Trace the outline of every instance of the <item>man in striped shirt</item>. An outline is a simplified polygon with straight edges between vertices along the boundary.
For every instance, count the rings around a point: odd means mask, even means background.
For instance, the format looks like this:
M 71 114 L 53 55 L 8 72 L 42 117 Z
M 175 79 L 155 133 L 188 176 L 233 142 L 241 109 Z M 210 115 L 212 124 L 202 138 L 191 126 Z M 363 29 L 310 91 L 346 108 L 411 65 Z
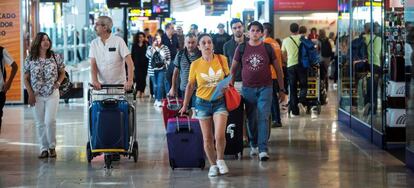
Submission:
M 174 69 L 172 86 L 169 92 L 170 97 L 171 96 L 177 96 L 177 86 L 176 81 L 179 75 L 180 83 L 179 89 L 178 93 L 178 96 L 183 97 L 184 97 L 185 90 L 188 83 L 188 80 L 191 62 L 192 62 L 201 57 L 201 54 L 197 48 L 197 37 L 193 34 L 189 33 L 191 34 L 186 35 L 185 40 L 185 47 L 183 50 L 179 51 L 174 61 L 175 69 Z M 195 97 L 193 97 L 192 100 L 194 99 L 195 101 Z

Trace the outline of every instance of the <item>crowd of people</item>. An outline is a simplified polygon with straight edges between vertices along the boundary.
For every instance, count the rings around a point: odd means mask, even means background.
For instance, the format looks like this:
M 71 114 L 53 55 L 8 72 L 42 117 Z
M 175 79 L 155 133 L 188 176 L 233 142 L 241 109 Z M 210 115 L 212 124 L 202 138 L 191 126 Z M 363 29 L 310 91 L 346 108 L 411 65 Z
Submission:
M 193 109 L 193 116 L 199 120 L 204 142 L 204 149 L 210 165 L 209 176 L 229 173 L 229 169 L 224 160 L 224 150 L 226 145 L 225 130 L 229 114 L 223 97 L 212 100 L 211 97 L 219 82 L 228 76 L 232 76 L 230 84 L 236 88 L 242 96 L 248 123 L 244 128 L 243 139 L 249 143 L 251 156 L 257 156 L 261 162 L 269 159 L 268 146 L 269 125 L 273 127 L 282 127 L 280 103 L 286 101 L 289 93 L 289 102 L 288 106 L 291 117 L 299 115 L 299 106 L 306 105 L 307 79 L 303 71 L 308 71 L 301 66 L 298 47 L 303 37 L 314 41 L 322 56 L 321 68 L 325 73 L 322 79 L 327 79 L 327 71 L 335 52 L 332 33 L 327 37 L 324 30 L 320 30 L 318 35 L 314 28 L 307 38 L 307 28 L 294 23 L 290 25 L 291 36 L 282 41 L 272 36 L 273 26 L 269 23 L 251 22 L 245 30 L 243 22 L 237 18 L 232 19 L 230 23 L 232 35 L 226 33 L 224 24 L 218 24 L 218 34 L 199 33 L 197 24 L 192 24 L 189 32 L 184 35 L 183 28 L 172 23 L 165 24 L 165 30 L 159 29 L 153 37 L 148 28 L 134 36 L 131 52 L 122 38 L 112 34 L 113 21 L 110 17 L 100 16 L 94 26 L 98 37 L 92 41 L 89 54 L 91 66 L 91 81 L 94 89 L 100 89 L 102 84 L 124 84 L 125 90 L 130 90 L 135 82 L 138 97 L 145 97 L 145 89 L 150 88 L 150 94 L 154 99 L 154 105 L 158 107 L 162 106 L 161 100 L 169 96 L 175 96 L 185 99 L 180 114 Z M 63 58 L 53 52 L 50 39 L 46 33 L 38 33 L 32 44 L 30 53 L 24 64 L 24 82 L 29 94 L 29 103 L 33 108 L 39 141 L 41 145 L 39 158 L 56 157 L 56 118 L 59 96 L 59 87 L 65 76 Z M 297 94 L 298 81 L 300 90 L 299 98 Z M 149 87 L 147 87 L 147 77 L 149 77 Z

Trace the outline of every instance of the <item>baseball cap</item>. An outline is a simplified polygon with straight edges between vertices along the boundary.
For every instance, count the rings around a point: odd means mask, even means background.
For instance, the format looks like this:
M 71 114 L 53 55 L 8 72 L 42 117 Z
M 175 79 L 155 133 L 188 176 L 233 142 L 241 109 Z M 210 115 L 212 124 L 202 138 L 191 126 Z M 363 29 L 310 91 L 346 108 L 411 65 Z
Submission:
M 224 28 L 225 27 L 224 24 L 220 23 L 219 23 L 217 27 L 218 28 Z

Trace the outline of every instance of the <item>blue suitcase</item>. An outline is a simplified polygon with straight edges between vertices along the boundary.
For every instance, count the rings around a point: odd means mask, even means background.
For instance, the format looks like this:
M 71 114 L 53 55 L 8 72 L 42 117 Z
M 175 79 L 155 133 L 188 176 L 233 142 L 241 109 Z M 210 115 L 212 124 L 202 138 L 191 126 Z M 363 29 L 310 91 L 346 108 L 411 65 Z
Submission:
M 170 165 L 173 170 L 176 168 L 199 168 L 204 169 L 205 165 L 205 161 L 203 145 L 203 140 L 202 133 L 200 128 L 199 121 L 195 119 L 191 119 L 186 117 L 182 118 L 168 118 L 166 138 L 167 138 L 169 157 Z
M 91 108 L 91 116 L 90 135 L 91 149 L 92 153 L 101 152 L 126 152 L 129 147 L 129 133 L 128 135 L 129 127 L 129 103 L 125 100 L 110 99 L 106 99 L 101 101 L 93 101 Z

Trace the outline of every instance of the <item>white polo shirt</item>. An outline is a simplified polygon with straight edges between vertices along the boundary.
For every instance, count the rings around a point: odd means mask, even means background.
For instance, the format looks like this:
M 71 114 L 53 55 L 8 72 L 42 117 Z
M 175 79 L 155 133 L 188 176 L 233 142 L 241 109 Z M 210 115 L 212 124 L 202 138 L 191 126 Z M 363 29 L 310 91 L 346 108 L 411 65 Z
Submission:
M 99 80 L 101 84 L 123 84 L 126 80 L 126 73 L 124 59 L 130 52 L 125 43 L 123 39 L 117 36 L 111 34 L 109 38 L 106 40 L 105 44 L 102 42 L 101 37 L 94 39 L 91 43 L 89 54 L 89 58 L 95 58 L 97 63 L 98 71 L 97 75 Z
M 5 64 L 11 65 L 14 61 L 10 55 L 4 47 L 3 49 L 3 55 L 2 62 L 1 62 L 3 66 L 3 68 L 5 68 Z M 3 79 L 3 70 L 0 70 L 0 92 L 3 91 L 4 83 L 5 81 Z

